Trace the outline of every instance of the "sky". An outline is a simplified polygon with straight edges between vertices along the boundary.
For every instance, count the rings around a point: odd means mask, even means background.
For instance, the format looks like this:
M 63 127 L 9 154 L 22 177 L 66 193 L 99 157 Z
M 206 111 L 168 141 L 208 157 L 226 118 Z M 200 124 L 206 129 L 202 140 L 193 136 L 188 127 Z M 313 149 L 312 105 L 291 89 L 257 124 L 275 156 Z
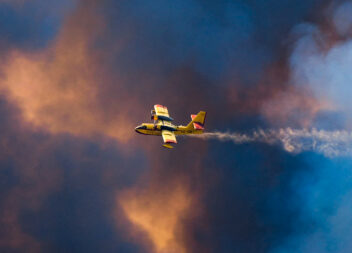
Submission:
M 211 252 L 232 253 L 345 253 L 352 251 L 350 236 L 352 232 L 352 117 L 351 113 L 352 49 L 352 2 L 327 0 L 180 0 L 176 1 L 108 0 L 0 0 L 0 251 L 7 253 L 67 252 L 176 253 Z M 150 121 L 150 112 L 154 104 L 166 105 L 176 124 L 188 124 L 191 115 L 203 110 L 207 112 L 205 128 L 211 138 L 195 138 L 179 137 L 177 146 L 173 150 L 162 149 L 162 138 L 138 135 L 134 130 L 137 125 Z M 259 132 L 260 137 L 248 142 L 235 140 L 237 135 L 254 136 Z M 285 145 L 297 133 L 304 135 L 293 147 Z M 267 133 L 271 134 L 274 141 L 268 140 Z

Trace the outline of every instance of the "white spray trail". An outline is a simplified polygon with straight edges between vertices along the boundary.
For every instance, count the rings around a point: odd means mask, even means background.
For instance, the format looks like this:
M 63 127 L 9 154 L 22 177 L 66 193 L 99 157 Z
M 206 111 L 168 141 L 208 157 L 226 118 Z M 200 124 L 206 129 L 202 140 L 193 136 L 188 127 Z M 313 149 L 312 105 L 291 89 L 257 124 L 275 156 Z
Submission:
M 256 130 L 249 134 L 244 134 L 236 132 L 231 133 L 227 132 L 210 132 L 199 135 L 194 135 L 194 137 L 205 139 L 216 139 L 222 141 L 231 141 L 237 144 L 240 144 L 254 142 L 260 142 L 274 145 L 280 144 L 287 152 L 294 153 L 299 153 L 305 151 L 314 151 L 323 154 L 328 157 L 348 156 L 352 156 L 352 133 L 347 131 L 331 131 L 312 129 L 311 130 L 305 129 L 297 129 L 285 128 L 276 130 L 271 129 L 267 130 Z

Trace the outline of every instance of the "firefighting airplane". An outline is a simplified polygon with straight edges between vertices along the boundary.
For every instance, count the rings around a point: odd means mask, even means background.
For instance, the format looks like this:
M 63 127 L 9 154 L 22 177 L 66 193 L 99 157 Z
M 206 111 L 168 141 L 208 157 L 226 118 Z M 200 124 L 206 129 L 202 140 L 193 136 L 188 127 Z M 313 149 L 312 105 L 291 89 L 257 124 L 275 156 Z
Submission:
M 139 134 L 163 136 L 164 145 L 163 146 L 167 148 L 173 148 L 172 144 L 177 144 L 176 135 L 180 135 L 201 134 L 204 132 L 204 125 L 206 114 L 207 112 L 201 111 L 196 115 L 191 115 L 192 120 L 190 122 L 187 126 L 177 126 L 172 124 L 173 119 L 169 115 L 167 107 L 160 105 L 154 105 L 154 110 L 151 111 L 151 119 L 154 120 L 154 123 L 144 123 L 134 129 Z

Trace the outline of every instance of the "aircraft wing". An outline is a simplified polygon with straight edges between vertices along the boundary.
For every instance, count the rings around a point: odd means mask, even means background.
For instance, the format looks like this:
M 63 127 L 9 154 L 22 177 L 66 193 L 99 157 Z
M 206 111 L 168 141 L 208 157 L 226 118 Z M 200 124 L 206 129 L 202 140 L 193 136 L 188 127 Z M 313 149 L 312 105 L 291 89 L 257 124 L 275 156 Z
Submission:
M 164 143 L 164 147 L 171 148 L 173 147 L 169 144 L 176 144 L 177 142 L 174 132 L 166 130 L 162 130 L 162 135 Z
M 174 120 L 169 116 L 169 113 L 167 107 L 166 107 L 162 105 L 156 104 L 158 105 L 154 105 L 155 113 L 160 119 L 170 121 Z

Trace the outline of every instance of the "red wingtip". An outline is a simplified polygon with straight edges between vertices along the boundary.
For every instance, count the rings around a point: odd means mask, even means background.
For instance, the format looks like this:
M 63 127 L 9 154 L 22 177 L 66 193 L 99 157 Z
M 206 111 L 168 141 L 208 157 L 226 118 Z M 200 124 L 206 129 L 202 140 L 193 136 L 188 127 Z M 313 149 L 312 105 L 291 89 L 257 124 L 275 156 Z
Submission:
M 174 144 L 178 143 L 174 140 L 166 140 L 165 143 L 176 143 Z

